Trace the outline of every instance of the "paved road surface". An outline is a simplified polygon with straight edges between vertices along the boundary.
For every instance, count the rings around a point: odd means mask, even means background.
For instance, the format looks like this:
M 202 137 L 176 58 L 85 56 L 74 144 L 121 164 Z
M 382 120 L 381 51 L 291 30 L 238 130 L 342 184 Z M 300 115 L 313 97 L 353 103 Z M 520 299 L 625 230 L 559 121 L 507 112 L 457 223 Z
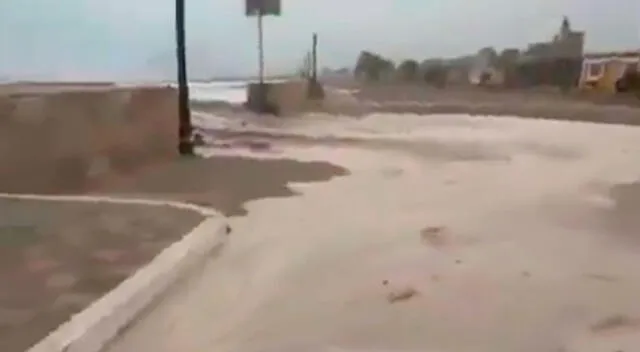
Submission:
M 109 351 L 203 352 L 314 351 L 565 352 L 636 351 L 640 345 L 640 224 L 637 214 L 640 207 L 640 186 L 633 184 L 640 176 L 640 128 L 501 118 L 431 117 L 380 115 L 361 120 L 314 120 L 295 127 L 306 133 L 340 134 L 367 140 L 363 143 L 301 146 L 282 143 L 282 155 L 305 160 L 328 160 L 349 168 L 352 174 L 323 183 L 292 185 L 302 196 L 256 201 L 248 205 L 249 215 L 232 220 L 234 230 L 228 250 L 174 292 L 122 336 Z

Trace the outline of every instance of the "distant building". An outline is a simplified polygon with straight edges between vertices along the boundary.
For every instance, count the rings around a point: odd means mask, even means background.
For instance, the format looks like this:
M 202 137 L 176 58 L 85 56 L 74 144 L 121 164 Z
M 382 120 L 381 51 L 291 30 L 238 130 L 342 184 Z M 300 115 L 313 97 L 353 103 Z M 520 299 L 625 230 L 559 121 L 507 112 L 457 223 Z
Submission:
M 555 36 L 552 45 L 553 56 L 561 58 L 577 58 L 582 57 L 584 50 L 585 31 L 572 31 L 568 18 L 565 15 L 561 26 L 560 33 Z
M 568 17 L 565 16 L 558 32 L 551 41 L 534 43 L 530 44 L 524 53 L 523 57 L 525 60 L 548 59 L 561 59 L 559 58 L 573 59 L 582 57 L 584 48 L 585 32 L 572 30 Z
M 533 59 L 546 58 L 552 56 L 552 50 L 550 42 L 541 42 L 537 43 L 533 43 L 529 44 L 524 54 L 524 59 Z
M 499 64 L 503 66 L 508 66 L 513 64 L 518 61 L 518 60 L 520 56 L 520 51 L 516 48 L 507 48 L 502 51 L 499 57 Z
M 591 53 L 584 55 L 580 80 L 580 87 L 585 88 L 591 88 L 603 91 L 614 93 L 616 89 L 616 83 L 628 70 L 640 72 L 640 50 L 634 50 L 636 51 L 596 53 Z

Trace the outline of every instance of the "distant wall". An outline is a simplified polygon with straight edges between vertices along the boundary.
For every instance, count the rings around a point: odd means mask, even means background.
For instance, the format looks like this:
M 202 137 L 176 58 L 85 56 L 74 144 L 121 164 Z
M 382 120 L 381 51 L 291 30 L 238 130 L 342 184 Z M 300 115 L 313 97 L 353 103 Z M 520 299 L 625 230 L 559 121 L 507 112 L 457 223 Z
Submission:
M 305 80 L 290 80 L 292 81 L 272 82 L 265 83 L 267 91 L 266 95 L 266 99 L 268 103 L 277 108 L 278 114 L 283 116 L 292 115 L 308 110 L 314 106 L 318 102 L 312 102 L 308 96 L 308 82 Z M 259 99 L 255 98 L 259 95 L 259 83 L 253 83 L 248 85 L 247 92 L 247 100 L 250 105 Z
M 81 191 L 113 174 L 130 172 L 148 163 L 176 157 L 178 124 L 177 111 L 177 95 L 174 89 L 162 87 L 126 88 L 109 87 L 86 89 L 71 89 L 63 87 L 48 86 L 44 89 L 31 87 L 25 90 L 16 88 L 0 90 L 0 191 L 17 192 L 50 193 Z
M 534 60 L 525 61 L 508 68 L 505 73 L 505 84 L 510 87 L 526 87 L 543 86 L 566 87 L 572 87 L 577 86 L 580 78 L 582 67 L 582 58 L 570 59 L 559 59 Z
M 278 83 L 274 83 L 269 90 L 268 99 L 269 101 L 273 101 L 278 107 L 281 114 L 286 115 L 302 111 L 306 109 L 308 104 L 308 98 L 307 94 L 308 84 L 307 80 L 298 80 L 294 81 L 290 81 Z

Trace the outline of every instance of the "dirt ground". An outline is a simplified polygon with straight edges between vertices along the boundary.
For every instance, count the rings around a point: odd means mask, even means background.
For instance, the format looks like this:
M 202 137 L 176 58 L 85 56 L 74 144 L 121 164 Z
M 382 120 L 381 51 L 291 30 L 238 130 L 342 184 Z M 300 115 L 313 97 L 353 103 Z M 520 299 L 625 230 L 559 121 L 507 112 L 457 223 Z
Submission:
M 350 81 L 326 82 L 327 97 L 321 106 L 310 107 L 310 112 L 314 112 L 361 117 L 374 113 L 448 114 L 463 114 L 483 116 L 518 116 L 522 117 L 632 125 L 640 125 L 640 99 L 633 97 L 619 97 L 602 94 L 585 94 L 573 92 L 568 94 L 543 89 L 529 90 L 486 89 L 474 87 L 452 87 L 441 89 L 415 84 L 360 84 Z M 192 108 L 196 111 L 211 113 L 228 117 L 253 115 L 240 106 L 222 102 L 203 103 L 193 101 Z
M 247 214 L 244 205 L 248 201 L 265 198 L 286 197 L 297 194 L 286 185 L 290 182 L 314 182 L 328 180 L 335 176 L 347 175 L 347 170 L 327 162 L 303 162 L 287 159 L 264 160 L 252 158 L 218 156 L 205 159 L 201 158 L 185 159 L 169 164 L 157 165 L 135 175 L 120 179 L 105 185 L 95 192 L 114 194 L 125 194 L 131 196 L 154 197 L 177 200 L 213 207 L 227 216 L 238 216 Z
M 605 94 L 590 94 L 575 92 L 564 94 L 554 90 L 546 89 L 511 90 L 503 89 L 491 89 L 462 86 L 439 89 L 422 85 L 410 84 L 361 84 L 351 81 L 328 81 L 327 87 L 349 91 L 362 107 L 355 109 L 348 103 L 342 103 L 342 109 L 332 106 L 331 110 L 340 110 L 346 114 L 362 115 L 373 112 L 431 114 L 451 113 L 457 114 L 513 116 L 610 123 L 634 125 L 640 124 L 640 99 L 633 97 L 613 96 Z
M 44 337 L 52 330 L 114 287 L 201 221 L 202 217 L 195 213 L 171 208 L 136 205 L 123 205 L 0 199 L 0 283 L 0 342 L 0 352 L 21 352 Z

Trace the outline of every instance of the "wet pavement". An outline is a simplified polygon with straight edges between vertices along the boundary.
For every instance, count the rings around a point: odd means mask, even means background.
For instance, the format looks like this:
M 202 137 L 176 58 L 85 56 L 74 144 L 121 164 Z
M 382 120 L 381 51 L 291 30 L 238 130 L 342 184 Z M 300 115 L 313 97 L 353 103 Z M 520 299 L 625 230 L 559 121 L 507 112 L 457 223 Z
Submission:
M 310 118 L 286 130 L 297 138 L 274 137 L 273 130 L 244 126 L 244 133 L 224 135 L 224 142 L 233 143 L 236 138 L 257 138 L 270 143 L 277 152 L 265 153 L 247 148 L 207 148 L 205 153 L 255 158 L 329 162 L 348 169 L 348 173 L 316 183 L 290 182 L 289 187 L 299 195 L 285 198 L 254 200 L 244 204 L 248 215 L 233 217 L 230 243 L 223 253 L 171 293 L 112 344 L 110 352 L 149 351 L 243 351 L 307 351 L 570 352 L 635 351 L 640 344 L 640 233 L 640 221 L 636 215 L 640 205 L 640 129 L 634 127 L 506 118 L 377 114 L 363 119 Z

